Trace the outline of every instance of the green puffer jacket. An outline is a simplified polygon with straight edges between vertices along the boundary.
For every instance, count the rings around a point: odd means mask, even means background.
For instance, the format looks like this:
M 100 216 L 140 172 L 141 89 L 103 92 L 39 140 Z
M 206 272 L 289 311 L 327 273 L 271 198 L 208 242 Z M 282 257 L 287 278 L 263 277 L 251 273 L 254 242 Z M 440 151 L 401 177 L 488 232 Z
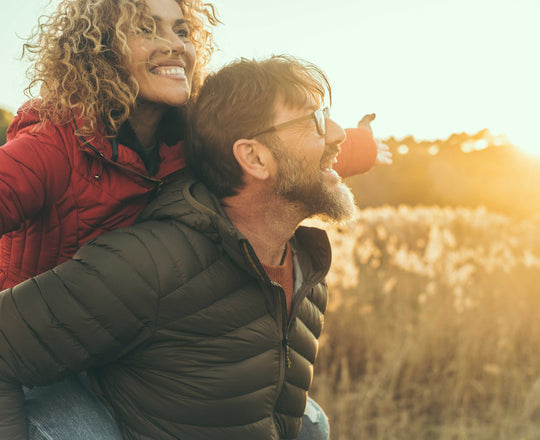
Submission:
M 84 245 L 73 258 L 60 266 L 0 294 L 0 439 L 25 439 L 25 423 L 20 386 L 46 384 L 78 371 L 88 370 L 91 384 L 118 420 L 126 439 L 149 440 L 265 440 L 294 439 L 298 435 L 312 376 L 326 304 L 325 276 L 330 266 L 331 254 L 326 233 L 315 228 L 299 227 L 290 243 L 295 251 L 296 278 L 302 282 L 294 297 L 291 315 L 287 318 L 284 291 L 269 280 L 248 241 L 228 220 L 218 202 L 202 185 L 186 176 L 164 190 L 142 214 L 141 223 L 106 234 Z

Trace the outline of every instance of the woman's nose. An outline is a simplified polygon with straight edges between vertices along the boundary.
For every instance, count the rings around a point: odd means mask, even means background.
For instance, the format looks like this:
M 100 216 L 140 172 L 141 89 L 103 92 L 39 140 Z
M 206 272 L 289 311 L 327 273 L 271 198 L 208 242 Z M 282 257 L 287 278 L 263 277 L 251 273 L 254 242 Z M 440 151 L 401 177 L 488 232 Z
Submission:
M 184 53 L 185 49 L 185 42 L 175 33 L 171 31 L 164 39 L 164 43 L 162 50 L 165 53 L 172 54 L 176 53 L 180 54 Z

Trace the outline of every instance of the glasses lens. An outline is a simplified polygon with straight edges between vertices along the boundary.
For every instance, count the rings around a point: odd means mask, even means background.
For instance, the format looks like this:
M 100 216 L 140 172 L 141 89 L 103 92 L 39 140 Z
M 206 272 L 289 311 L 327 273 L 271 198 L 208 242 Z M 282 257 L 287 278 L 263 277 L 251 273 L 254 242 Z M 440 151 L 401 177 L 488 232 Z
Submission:
M 326 135 L 326 118 L 330 116 L 330 112 L 328 107 L 324 107 L 326 108 L 319 109 L 315 112 L 315 116 L 317 124 L 317 127 L 319 135 L 324 136 Z

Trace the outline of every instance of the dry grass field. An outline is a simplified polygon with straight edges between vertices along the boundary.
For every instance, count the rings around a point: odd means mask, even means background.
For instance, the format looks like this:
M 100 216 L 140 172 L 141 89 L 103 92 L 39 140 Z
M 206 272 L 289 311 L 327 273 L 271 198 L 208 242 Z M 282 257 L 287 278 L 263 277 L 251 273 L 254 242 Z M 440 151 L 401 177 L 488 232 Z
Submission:
M 521 222 L 483 209 L 413 208 L 403 206 L 396 208 L 385 207 L 360 211 L 358 219 L 346 226 L 329 229 L 334 251 L 333 269 L 329 277 L 330 300 L 315 378 L 312 395 L 325 409 L 331 420 L 331 440 L 392 439 L 479 439 L 540 439 L 540 217 Z

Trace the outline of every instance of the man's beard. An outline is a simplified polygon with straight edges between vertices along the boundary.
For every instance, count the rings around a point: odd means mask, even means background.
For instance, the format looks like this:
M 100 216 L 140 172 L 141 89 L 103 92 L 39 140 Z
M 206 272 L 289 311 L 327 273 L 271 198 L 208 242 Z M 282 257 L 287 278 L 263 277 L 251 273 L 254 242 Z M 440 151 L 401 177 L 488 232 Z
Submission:
M 278 168 L 274 184 L 274 192 L 299 208 L 305 218 L 319 216 L 328 221 L 343 222 L 352 219 L 356 211 L 353 194 L 344 183 L 330 184 L 324 181 L 324 176 L 320 167 L 313 169 L 309 169 L 306 163 L 280 148 L 274 148 L 273 153 L 278 163 Z

